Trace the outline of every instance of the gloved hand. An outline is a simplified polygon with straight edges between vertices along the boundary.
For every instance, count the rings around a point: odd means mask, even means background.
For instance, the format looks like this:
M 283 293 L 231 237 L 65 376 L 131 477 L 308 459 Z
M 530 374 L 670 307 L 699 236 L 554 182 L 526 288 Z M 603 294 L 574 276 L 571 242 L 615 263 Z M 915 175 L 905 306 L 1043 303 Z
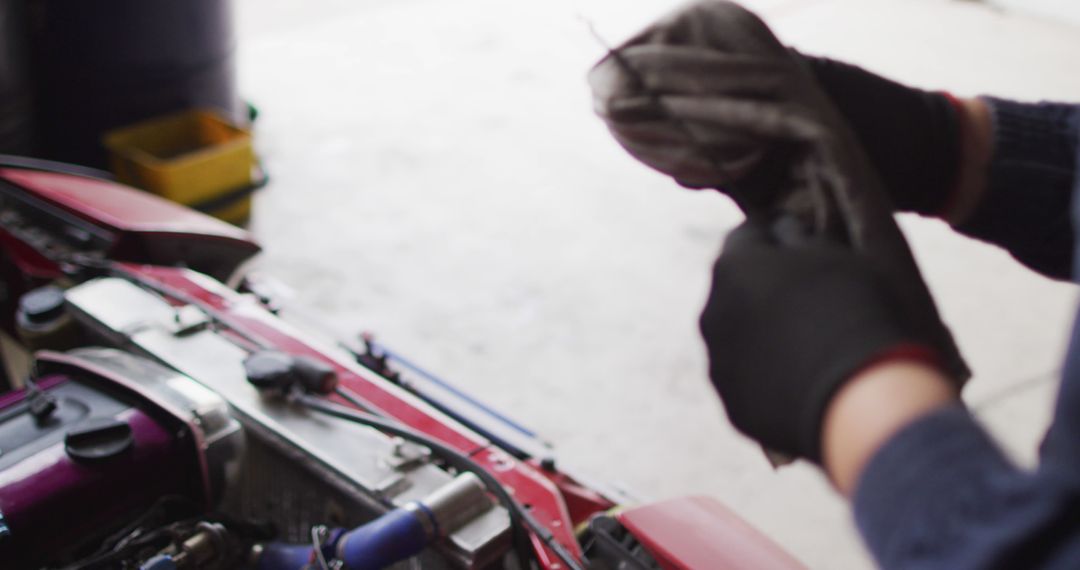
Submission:
M 930 92 L 900 84 L 852 65 L 828 59 L 802 55 L 818 82 L 854 132 L 876 169 L 896 209 L 928 215 L 941 215 L 951 197 L 960 161 L 960 140 L 959 115 L 953 99 L 941 92 Z
M 732 195 L 742 205 L 775 199 L 776 187 L 792 183 L 792 155 L 806 151 L 805 143 L 835 129 L 828 111 L 818 104 L 823 97 L 832 103 L 876 168 L 895 208 L 930 215 L 939 213 L 950 194 L 959 161 L 958 115 L 947 95 L 910 88 L 848 64 L 803 55 L 783 47 L 763 23 L 751 13 L 724 7 L 724 2 L 701 2 L 654 24 L 602 59 L 588 75 L 594 94 L 594 106 L 620 144 L 642 162 L 673 177 L 681 185 L 692 188 L 718 188 Z M 712 29 L 723 25 L 723 33 Z
M 661 19 L 611 52 L 590 71 L 588 79 L 594 93 L 594 107 L 621 146 L 643 163 L 672 177 L 681 185 L 692 188 L 717 188 L 732 196 L 745 209 L 769 209 L 799 175 L 800 161 L 792 160 L 794 154 L 806 155 L 810 146 L 830 134 L 818 107 L 802 99 L 815 96 L 814 89 L 805 89 L 814 81 L 812 76 L 755 15 L 730 2 L 704 1 L 689 6 Z
M 831 397 L 853 374 L 869 364 L 893 357 L 917 358 L 937 365 L 940 350 L 933 332 L 925 329 L 926 320 L 906 309 L 893 282 L 870 260 L 848 249 L 819 241 L 796 246 L 777 244 L 773 228 L 749 220 L 730 234 L 721 255 L 714 266 L 712 289 L 699 323 L 708 350 L 710 375 L 734 427 L 771 449 L 820 463 L 822 420 Z
M 735 3 L 721 0 L 700 0 L 652 24 L 601 60 L 589 74 L 596 109 L 620 144 L 644 163 L 671 176 L 684 186 L 717 188 L 730 195 L 751 218 L 791 220 L 805 235 L 827 239 L 875 262 L 892 284 L 906 312 L 924 320 L 919 330 L 931 330 L 951 376 L 965 380 L 970 374 L 948 331 L 938 316 L 909 249 L 892 216 L 893 203 L 861 143 L 811 70 L 811 63 L 784 47 L 760 19 Z M 919 114 L 909 105 L 911 117 Z

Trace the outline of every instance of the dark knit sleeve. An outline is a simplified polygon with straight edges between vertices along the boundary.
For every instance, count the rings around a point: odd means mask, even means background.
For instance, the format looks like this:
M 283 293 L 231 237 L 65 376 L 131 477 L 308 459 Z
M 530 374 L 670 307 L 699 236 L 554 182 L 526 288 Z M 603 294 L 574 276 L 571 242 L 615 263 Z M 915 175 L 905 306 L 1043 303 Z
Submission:
M 1080 505 L 1074 492 L 1051 478 L 1019 470 L 1008 461 L 968 413 L 958 406 L 931 414 L 905 428 L 876 453 L 862 474 L 854 499 L 855 520 L 871 552 L 884 570 L 915 568 L 948 570 L 1008 568 L 1076 568 L 1080 561 Z
M 1013 466 L 964 407 L 955 406 L 934 412 L 905 427 L 877 451 L 863 470 L 853 500 L 856 522 L 878 564 L 885 569 L 1080 569 L 1080 325 L 1074 327 L 1052 425 L 1043 445 L 1039 469 L 1030 473 Z M 1077 107 L 1050 103 L 1026 104 L 988 98 L 994 115 L 995 151 L 987 192 L 973 216 L 959 231 L 1004 247 L 1026 265 L 1055 278 L 1070 277 L 1074 247 L 1070 207 L 1080 184 L 1076 171 L 1078 119 Z
M 956 228 L 960 233 L 1001 246 L 1027 266 L 1050 277 L 1061 279 L 1071 279 L 1074 240 L 1070 211 L 1077 161 L 1080 114 L 1076 105 L 1053 103 L 1023 103 L 993 98 L 984 98 L 991 110 L 994 138 L 994 150 L 986 193 L 970 218 Z

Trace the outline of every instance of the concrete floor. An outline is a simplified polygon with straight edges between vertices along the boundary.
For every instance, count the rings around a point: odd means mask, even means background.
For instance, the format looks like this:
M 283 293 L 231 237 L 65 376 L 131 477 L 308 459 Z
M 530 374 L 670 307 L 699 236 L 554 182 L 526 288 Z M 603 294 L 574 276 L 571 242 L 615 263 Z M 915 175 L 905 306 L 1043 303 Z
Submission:
M 652 499 L 698 493 L 717 496 L 813 568 L 854 569 L 872 566 L 851 527 L 846 506 L 813 469 L 799 465 L 773 472 L 757 448 L 731 430 L 709 385 L 695 321 L 706 292 L 709 267 L 725 234 L 741 217 L 719 194 L 687 192 L 635 162 L 616 146 L 592 112 L 583 74 L 604 51 L 582 23 L 589 19 L 613 43 L 674 6 L 667 1 L 343 0 L 244 0 L 239 3 L 242 92 L 263 111 L 257 129 L 258 147 L 274 181 L 257 199 L 255 230 L 267 249 L 261 266 L 296 289 L 298 302 L 322 314 L 341 331 L 374 330 L 383 341 L 534 428 L 556 444 L 561 463 Z M 848 59 L 913 84 L 971 94 L 1080 100 L 1080 37 L 1075 25 L 975 3 L 938 0 L 765 0 L 752 3 L 784 40 L 805 51 Z M 1048 281 L 1014 264 L 1006 254 L 954 235 L 943 224 L 907 218 L 902 222 L 944 314 L 977 374 L 965 396 L 1010 450 L 1027 463 L 1044 427 L 1076 298 L 1074 287 Z

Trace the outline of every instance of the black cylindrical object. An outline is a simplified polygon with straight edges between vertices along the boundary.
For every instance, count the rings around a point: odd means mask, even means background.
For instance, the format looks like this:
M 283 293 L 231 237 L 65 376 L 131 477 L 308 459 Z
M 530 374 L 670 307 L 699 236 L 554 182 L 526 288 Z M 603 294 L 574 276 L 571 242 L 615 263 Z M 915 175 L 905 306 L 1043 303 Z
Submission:
M 106 166 L 106 155 L 100 136 L 110 129 L 186 108 L 212 108 L 237 121 L 243 118 L 243 107 L 236 92 L 235 59 L 236 42 L 232 14 L 232 0 L 32 0 L 32 30 L 36 77 L 39 86 L 38 117 L 41 129 L 43 155 L 47 158 L 98 167 Z
M 72 318 L 66 311 L 63 290 L 56 286 L 48 285 L 27 292 L 20 298 L 15 318 L 17 336 L 31 352 L 44 349 L 63 350 L 77 346 L 79 338 L 78 330 Z
M 28 24 L 25 0 L 0 0 L 0 154 L 27 154 L 33 150 L 33 137 L 32 86 L 29 70 L 29 55 L 26 32 Z

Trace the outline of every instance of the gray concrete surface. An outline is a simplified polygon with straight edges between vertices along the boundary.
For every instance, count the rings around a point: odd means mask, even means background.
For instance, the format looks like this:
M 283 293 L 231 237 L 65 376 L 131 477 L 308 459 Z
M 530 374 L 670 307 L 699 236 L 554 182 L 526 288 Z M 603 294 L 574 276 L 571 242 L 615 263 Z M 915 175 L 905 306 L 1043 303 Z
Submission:
M 328 0 L 242 0 L 239 4 L 242 91 L 263 111 L 257 129 L 258 147 L 274 181 L 257 199 L 255 230 L 267 248 L 262 267 L 296 288 L 298 298 L 343 331 L 373 330 L 382 340 L 539 431 L 556 444 L 561 463 L 654 499 L 702 492 L 721 499 L 813 568 L 855 569 L 873 566 L 852 529 L 846 506 L 813 469 L 799 465 L 773 472 L 756 447 L 732 432 L 710 388 L 694 323 L 706 291 L 709 266 L 724 235 L 741 217 L 719 194 L 688 192 L 634 162 L 615 145 L 591 111 L 584 73 L 603 52 L 582 21 L 588 18 L 613 43 L 675 5 L 666 1 Z M 1080 36 L 1073 24 L 977 3 L 939 0 L 781 0 L 752 2 L 784 40 L 806 51 L 842 57 L 914 84 L 968 94 L 985 92 L 1025 99 L 1045 97 L 1080 100 Z M 977 374 L 966 396 L 1010 451 L 1027 463 L 1046 422 L 1064 342 L 1076 301 L 1074 287 L 1047 281 L 1017 266 L 1004 253 L 956 236 L 940 223 L 906 218 L 902 222 L 941 308 Z

